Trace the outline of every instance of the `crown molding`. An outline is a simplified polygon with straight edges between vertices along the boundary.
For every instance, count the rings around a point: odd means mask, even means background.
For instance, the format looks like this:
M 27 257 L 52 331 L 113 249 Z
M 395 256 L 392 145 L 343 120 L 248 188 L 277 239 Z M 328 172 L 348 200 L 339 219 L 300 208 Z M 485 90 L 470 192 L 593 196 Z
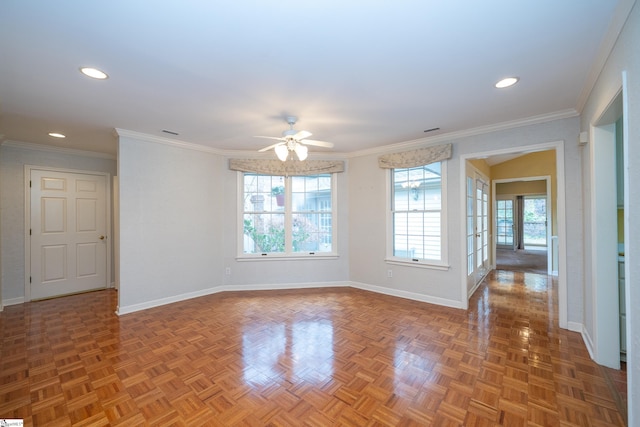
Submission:
M 595 85 L 604 67 L 635 4 L 637 0 L 621 0 L 616 7 L 614 14 L 607 31 L 599 47 L 596 57 L 591 66 L 588 75 L 577 102 L 576 110 L 581 114 Z
M 261 153 L 256 151 L 242 150 L 226 150 L 209 147 L 198 144 L 137 132 L 124 129 L 116 128 L 113 133 L 117 137 L 125 137 L 148 142 L 157 143 L 187 149 L 215 154 L 228 158 L 235 157 L 262 159 L 269 159 L 274 156 L 269 151 Z M 309 159 L 336 160 L 343 160 L 348 156 L 344 154 L 313 152 L 309 151 Z
M 116 137 L 124 137 L 138 140 L 166 145 L 186 149 L 216 154 L 219 155 L 225 155 L 225 152 L 222 150 L 201 145 L 180 140 L 156 136 L 124 129 L 117 128 L 113 130 Z
M 70 155 L 74 155 L 78 156 L 96 158 L 112 160 L 116 160 L 116 156 L 111 154 L 91 151 L 67 148 L 50 145 L 47 145 L 10 140 L 6 140 L 1 143 L 1 145 L 7 147 L 41 151 Z
M 309 153 L 309 158 L 333 160 L 342 160 L 346 159 L 418 148 L 467 137 L 532 125 L 579 116 L 578 110 L 573 109 L 567 109 L 551 113 L 505 122 L 489 125 L 412 140 L 348 153 Z M 268 154 L 244 150 L 222 150 L 177 140 L 121 129 L 115 129 L 115 135 L 149 142 L 158 143 L 188 149 L 216 154 L 226 157 L 239 156 L 253 158 L 269 158 Z
M 350 153 L 346 156 L 350 158 L 378 154 L 384 154 L 389 152 L 406 150 L 433 145 L 443 142 L 451 142 L 452 140 L 515 128 L 579 116 L 579 113 L 574 109 L 567 109 L 556 112 L 505 122 L 437 135 L 403 142 Z

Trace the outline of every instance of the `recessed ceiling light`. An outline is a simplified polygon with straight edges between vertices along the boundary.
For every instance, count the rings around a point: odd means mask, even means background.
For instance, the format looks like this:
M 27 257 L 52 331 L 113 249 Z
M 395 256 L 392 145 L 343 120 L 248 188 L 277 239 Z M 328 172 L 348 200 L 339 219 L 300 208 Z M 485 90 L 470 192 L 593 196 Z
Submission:
M 89 77 L 96 79 L 107 79 L 108 75 L 102 71 L 98 69 L 90 67 L 83 67 L 79 69 L 83 74 Z
M 67 137 L 63 134 L 54 132 L 52 132 L 48 134 L 48 135 L 55 138 L 64 138 Z
M 519 77 L 509 77 L 501 80 L 496 83 L 495 86 L 497 88 L 504 88 L 509 87 L 515 84 L 519 81 Z

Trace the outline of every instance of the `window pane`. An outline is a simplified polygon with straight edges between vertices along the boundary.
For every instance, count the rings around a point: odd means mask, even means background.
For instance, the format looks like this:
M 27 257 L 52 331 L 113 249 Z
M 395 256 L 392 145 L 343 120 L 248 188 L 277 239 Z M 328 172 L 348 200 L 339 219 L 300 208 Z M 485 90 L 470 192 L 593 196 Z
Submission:
M 292 252 L 332 252 L 332 232 L 333 218 L 332 209 L 331 176 L 325 174 L 313 176 L 298 176 L 292 177 L 292 213 L 293 217 L 292 228 Z
M 279 253 L 332 252 L 333 235 L 332 174 L 294 177 L 271 176 L 245 173 L 243 177 L 243 252 L 248 254 L 263 253 Z
M 244 214 L 244 253 L 257 253 L 284 252 L 285 248 L 284 223 L 284 214 L 275 214 L 262 213 L 258 214 Z
M 293 247 L 293 252 L 330 252 L 332 240 L 331 229 L 331 215 L 316 213 L 311 214 L 294 214 L 293 219 L 292 243 Z
M 392 173 L 393 247 L 393 256 L 403 258 L 441 260 L 441 223 L 442 195 L 441 163 L 437 163 L 413 168 L 394 169 Z

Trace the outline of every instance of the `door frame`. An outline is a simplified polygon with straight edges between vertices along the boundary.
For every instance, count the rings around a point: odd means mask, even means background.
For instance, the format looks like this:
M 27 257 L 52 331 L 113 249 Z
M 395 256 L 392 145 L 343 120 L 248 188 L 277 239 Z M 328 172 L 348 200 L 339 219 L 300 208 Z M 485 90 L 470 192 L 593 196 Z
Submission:
M 568 329 L 568 303 L 566 255 L 566 217 L 565 194 L 564 140 L 551 142 L 469 153 L 460 155 L 459 165 L 465 165 L 468 160 L 488 157 L 498 155 L 549 150 L 554 150 L 556 155 L 556 192 L 555 197 L 557 205 L 558 267 L 558 306 L 559 326 L 564 329 Z M 466 188 L 466 167 L 459 167 L 459 206 L 465 206 Z M 470 296 L 466 298 L 466 268 L 461 268 L 460 285 L 462 309 L 467 309 Z M 466 259 L 466 233 L 461 233 L 459 240 L 459 259 Z M 466 215 L 460 214 L 459 219 L 459 226 L 461 230 L 466 230 Z
M 490 220 L 493 215 L 493 207 L 488 199 L 486 205 L 487 225 L 487 230 L 486 242 L 482 239 L 483 244 L 486 243 L 487 249 L 486 271 L 480 272 L 477 263 L 477 223 L 478 217 L 477 200 L 478 181 L 482 182 L 487 189 L 481 193 L 489 195 L 492 190 L 490 178 L 477 168 L 470 162 L 465 162 L 466 175 L 465 178 L 465 196 L 466 194 L 466 180 L 472 177 L 473 185 L 472 195 L 473 213 L 473 225 L 474 229 L 473 238 L 473 259 L 474 269 L 472 273 L 468 275 L 468 255 L 465 250 L 465 258 L 466 262 L 462 264 L 466 266 L 467 274 L 467 300 L 476 291 L 482 281 L 488 274 L 494 265 L 491 242 L 493 241 L 493 230 L 490 225 Z M 468 240 L 469 234 L 468 225 L 465 220 L 464 234 Z M 464 215 L 467 220 L 467 206 L 465 201 Z M 470 276 L 473 276 L 473 286 L 469 286 Z M 482 258 L 482 268 L 485 269 L 485 260 Z M 481 247 L 481 253 L 484 254 L 484 249 Z M 484 233 L 484 229 L 479 232 Z M 468 250 L 468 247 L 464 247 Z
M 111 255 L 112 247 L 111 243 L 112 237 L 111 223 L 112 219 L 111 206 L 111 178 L 109 173 L 103 172 L 70 169 L 31 165 L 24 165 L 24 210 L 25 214 L 24 219 L 24 249 L 24 264 L 25 268 L 24 281 L 24 301 L 27 302 L 31 301 L 31 285 L 30 281 L 31 271 L 31 242 L 30 235 L 31 213 L 31 188 L 30 183 L 32 170 L 40 170 L 53 172 L 103 176 L 105 179 L 105 186 L 106 228 L 108 237 L 106 243 L 106 288 L 112 287 L 111 276 Z
M 492 224 L 494 228 L 495 244 L 494 258 L 493 269 L 497 263 L 497 249 L 509 249 L 514 250 L 516 243 L 515 234 L 516 228 L 515 221 L 516 215 L 515 200 L 515 196 L 511 195 L 500 195 L 499 198 L 496 194 L 495 200 L 492 200 L 493 208 L 495 213 L 492 217 Z M 510 201 L 512 206 L 511 205 L 512 221 L 512 241 L 511 245 L 498 244 L 497 242 L 500 235 L 498 231 L 498 226 L 497 222 L 498 216 L 498 207 L 497 205 L 499 201 Z M 492 192 L 493 191 L 494 186 L 492 186 Z
M 547 274 L 552 275 L 553 271 L 553 263 L 552 261 L 554 254 L 552 254 L 552 218 L 551 181 L 551 177 L 547 175 L 548 176 L 534 176 L 528 177 L 492 180 L 492 201 L 493 211 L 494 213 L 497 204 L 496 185 L 503 183 L 513 182 L 546 181 L 546 192 L 545 196 L 546 200 L 546 235 L 547 257 Z M 495 268 L 497 249 L 497 238 L 494 237 L 492 244 L 492 250 L 494 255 L 493 262 L 494 260 L 493 268 Z M 492 224 L 494 228 L 497 227 L 497 219 L 496 215 L 492 215 Z M 518 215 L 523 215 L 519 211 Z M 517 195 L 509 195 L 514 197 Z

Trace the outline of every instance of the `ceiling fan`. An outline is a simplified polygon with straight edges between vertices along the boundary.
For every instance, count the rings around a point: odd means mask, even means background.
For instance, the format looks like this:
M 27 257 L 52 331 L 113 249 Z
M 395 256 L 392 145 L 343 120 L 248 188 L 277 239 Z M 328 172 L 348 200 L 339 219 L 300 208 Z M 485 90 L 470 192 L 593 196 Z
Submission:
M 306 139 L 312 135 L 312 133 L 304 130 L 298 131 L 293 128 L 298 118 L 294 116 L 290 116 L 286 118 L 287 122 L 291 128 L 282 132 L 282 137 L 260 136 L 255 137 L 269 139 L 280 141 L 259 150 L 259 152 L 264 152 L 273 148 L 277 156 L 282 161 L 286 161 L 290 152 L 294 152 L 300 161 L 306 160 L 308 153 L 308 149 L 307 145 L 330 148 L 334 147 L 333 143 L 322 141 Z

